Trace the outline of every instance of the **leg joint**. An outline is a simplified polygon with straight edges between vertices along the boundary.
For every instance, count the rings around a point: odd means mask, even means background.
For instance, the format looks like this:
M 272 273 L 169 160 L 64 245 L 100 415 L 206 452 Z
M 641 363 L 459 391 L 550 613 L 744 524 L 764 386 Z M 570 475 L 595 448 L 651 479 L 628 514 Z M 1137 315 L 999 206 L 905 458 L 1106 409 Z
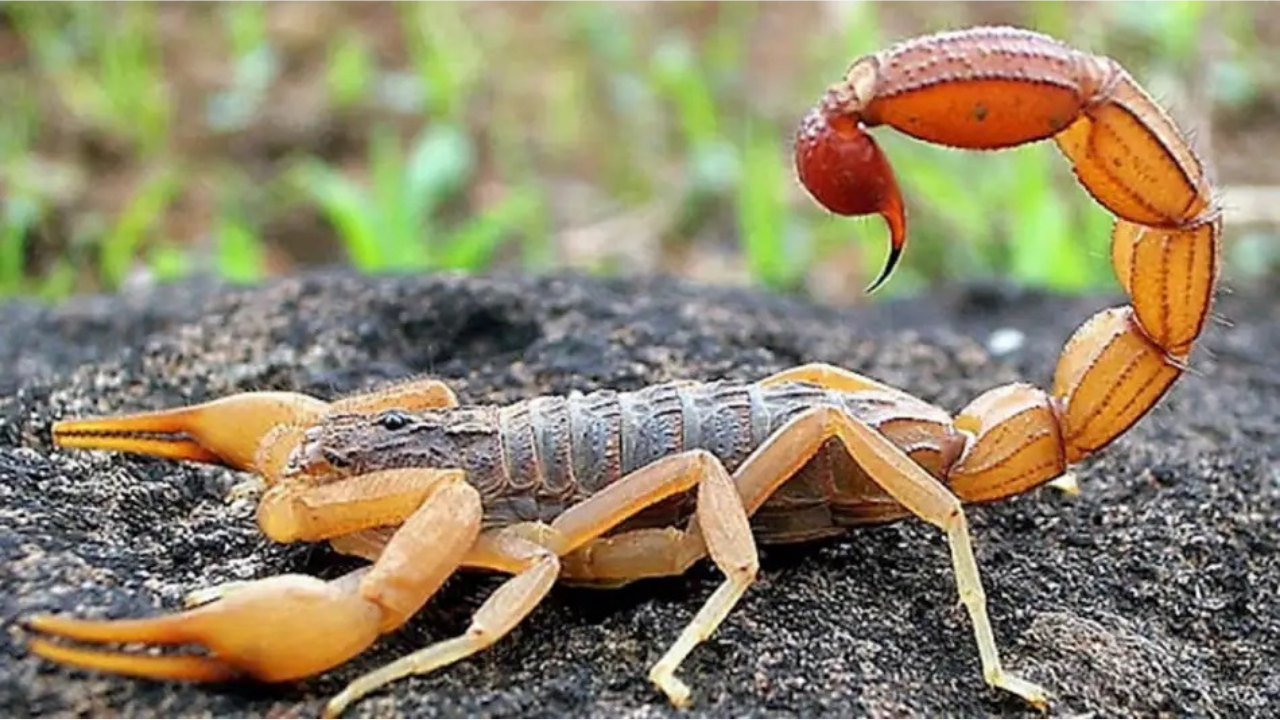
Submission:
M 718 465 L 722 467 L 723 463 L 719 457 L 708 450 L 700 448 L 688 451 L 691 458 L 698 469 L 708 473 L 714 470 Z

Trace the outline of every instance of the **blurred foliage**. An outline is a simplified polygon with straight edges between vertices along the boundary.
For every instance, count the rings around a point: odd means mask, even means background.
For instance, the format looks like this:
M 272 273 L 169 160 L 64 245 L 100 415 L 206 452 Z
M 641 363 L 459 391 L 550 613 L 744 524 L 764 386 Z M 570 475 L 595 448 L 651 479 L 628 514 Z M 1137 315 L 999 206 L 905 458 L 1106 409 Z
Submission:
M 795 181 L 789 145 L 798 119 L 854 58 L 913 34 L 977 23 L 1010 23 L 1038 29 L 1119 60 L 1187 126 L 1205 134 L 1224 123 L 1242 133 L 1275 121 L 1277 80 L 1258 27 L 1280 32 L 1280 5 L 1163 3 L 713 4 L 182 4 L 10 3 L 1 8 L 0 181 L 5 189 L 0 231 L 0 293 L 50 296 L 211 271 L 234 282 L 250 282 L 306 264 L 344 262 L 369 272 L 553 266 L 681 273 L 713 281 L 753 281 L 781 291 L 810 291 L 830 299 L 855 300 L 883 261 L 887 232 L 880 221 L 833 217 L 812 203 Z M 1110 218 L 1076 184 L 1068 165 L 1050 143 L 998 153 L 964 153 L 927 145 L 883 129 L 874 132 L 896 170 L 910 213 L 908 252 L 886 295 L 995 275 L 1067 292 L 1115 288 L 1108 259 Z M 1277 266 L 1276 229 L 1254 229 L 1227 253 L 1244 274 Z M 605 241 L 580 247 L 565 241 L 599 226 L 611 228 Z M 1213 148 L 1231 151 L 1237 132 L 1213 130 Z M 1242 181 L 1280 185 L 1280 172 Z M 1218 167 L 1218 182 L 1234 183 L 1230 168 Z
M 520 188 L 495 205 L 468 218 L 457 228 L 446 232 L 433 221 L 434 213 L 452 196 L 459 192 L 473 172 L 474 155 L 470 140 L 462 129 L 444 122 L 430 127 L 406 155 L 392 131 L 384 126 L 375 129 L 370 141 L 369 171 L 372 177 L 369 189 L 315 159 L 299 165 L 295 174 L 299 189 L 321 207 L 345 243 L 352 263 L 362 271 L 408 271 L 438 269 L 478 270 L 488 266 L 503 239 L 518 238 L 537 201 L 530 189 Z

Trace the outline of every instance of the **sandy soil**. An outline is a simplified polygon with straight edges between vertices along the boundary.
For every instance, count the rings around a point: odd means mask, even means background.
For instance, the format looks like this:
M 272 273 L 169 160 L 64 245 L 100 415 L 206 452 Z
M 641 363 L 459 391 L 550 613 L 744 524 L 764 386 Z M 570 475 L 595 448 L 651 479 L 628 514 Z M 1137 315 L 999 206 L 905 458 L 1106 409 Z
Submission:
M 754 377 L 804 361 L 825 360 L 866 372 L 955 410 L 986 387 L 1020 378 L 1044 384 L 1065 337 L 1108 298 L 1066 300 L 994 288 L 852 311 L 662 280 L 396 278 L 366 279 L 331 273 L 285 279 L 259 290 L 227 291 L 198 281 L 127 298 L 79 298 L 52 310 L 13 304 L 0 313 L 0 693 L 0 712 L 7 715 L 312 716 L 324 698 L 358 673 L 462 628 L 491 580 L 461 577 L 410 623 L 353 662 L 310 681 L 282 686 L 197 686 L 137 681 L 57 668 L 26 656 L 18 617 L 43 609 L 100 616 L 143 616 L 176 606 L 184 592 L 210 583 L 289 572 L 334 576 L 353 566 L 324 547 L 270 545 L 255 531 L 250 503 L 225 501 L 226 490 L 241 477 L 227 470 L 98 453 L 53 451 L 47 440 L 49 423 L 59 417 L 170 406 L 247 389 L 296 389 L 328 396 L 411 374 L 430 373 L 449 380 L 465 400 L 501 402 L 537 393 L 610 386 L 628 388 L 667 378 Z M 1188 375 L 1134 431 L 1078 468 L 1084 496 L 1072 499 L 1048 488 L 970 512 L 997 637 L 1008 665 L 1055 692 L 1054 714 L 1264 716 L 1280 710 L 1280 482 L 1275 441 L 1280 394 L 1280 311 L 1273 295 L 1224 298 L 1217 310 L 1233 324 L 1212 326 Z M 983 686 L 967 617 L 957 603 L 944 539 L 922 522 L 903 522 L 811 546 L 765 552 L 763 575 L 722 628 L 683 665 L 698 716 L 1033 715 L 1026 707 Z M 701 564 L 686 577 L 643 583 L 624 593 L 559 589 L 517 631 L 489 651 L 443 672 L 404 681 L 353 708 L 358 716 L 673 716 L 644 675 L 721 577 Z M 1026 334 L 1019 350 L 994 358 L 984 343 L 1000 327 Z

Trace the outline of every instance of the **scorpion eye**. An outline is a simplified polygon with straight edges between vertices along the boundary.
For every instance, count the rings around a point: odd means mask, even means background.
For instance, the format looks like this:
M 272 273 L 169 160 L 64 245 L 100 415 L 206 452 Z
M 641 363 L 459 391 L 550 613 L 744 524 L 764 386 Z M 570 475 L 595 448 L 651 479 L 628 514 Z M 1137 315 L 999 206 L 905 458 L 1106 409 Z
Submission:
M 379 416 L 378 423 L 386 430 L 392 432 L 400 430 L 406 427 L 410 424 L 411 420 L 407 414 L 400 410 L 388 410 Z

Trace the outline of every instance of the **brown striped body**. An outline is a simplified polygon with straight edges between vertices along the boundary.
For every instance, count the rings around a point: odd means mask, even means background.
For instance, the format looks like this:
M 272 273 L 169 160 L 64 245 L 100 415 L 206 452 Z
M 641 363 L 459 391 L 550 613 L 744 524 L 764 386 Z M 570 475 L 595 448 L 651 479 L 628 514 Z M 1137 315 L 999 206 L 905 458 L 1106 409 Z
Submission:
M 678 708 L 687 706 L 692 692 L 675 672 L 692 650 L 724 620 L 758 575 L 757 542 L 795 542 L 837 533 L 845 527 L 913 515 L 946 533 L 960 599 L 971 618 L 984 680 L 1046 712 L 1050 696 L 1043 688 L 1003 669 L 962 504 L 1005 499 L 1042 485 L 1113 442 L 1155 406 L 1185 370 L 1209 316 L 1220 265 L 1222 216 L 1204 166 L 1169 114 L 1117 63 L 1021 28 L 973 28 L 912 39 L 856 61 L 803 119 L 794 146 L 797 176 L 818 203 L 840 215 L 880 214 L 889 226 L 890 253 L 874 288 L 889 277 L 906 244 L 906 207 L 891 166 L 869 131 L 882 126 L 950 147 L 992 150 L 1051 138 L 1088 194 L 1114 215 L 1111 262 L 1131 303 L 1097 312 L 1066 342 L 1048 391 L 1018 381 L 983 392 L 951 419 L 939 409 L 845 369 L 817 363 L 784 370 L 755 384 L 667 384 L 633 392 L 538 398 L 508 406 L 457 407 L 455 394 L 436 380 L 421 379 L 330 403 L 295 393 L 251 393 L 167 411 L 56 423 L 52 433 L 61 446 L 123 450 L 256 470 L 269 485 L 258 507 L 259 526 L 277 542 L 328 540 L 337 551 L 370 559 L 372 567 L 328 582 L 292 574 L 248 583 L 207 605 L 167 619 L 100 622 L 36 616 L 29 625 L 54 639 L 90 642 L 204 645 L 197 655 L 114 652 L 33 640 L 31 650 L 57 662 L 160 679 L 226 679 L 242 672 L 267 681 L 300 678 L 331 668 L 405 622 L 461 567 L 512 574 L 480 607 L 464 634 L 431 645 L 354 681 L 325 708 L 331 718 L 356 699 L 405 674 L 430 672 L 487 648 L 526 618 L 558 580 L 613 586 L 641 578 L 677 574 L 707 556 L 726 577 L 650 671 L 649 678 Z M 697 533 L 674 531 L 696 512 Z
M 397 414 L 392 428 L 384 427 L 384 415 L 334 414 L 325 419 L 308 452 L 343 475 L 396 467 L 456 467 L 466 470 L 468 481 L 481 491 L 485 505 L 485 525 L 493 528 L 524 521 L 550 522 L 567 508 L 656 460 L 688 450 L 703 449 L 715 454 L 731 473 L 757 448 L 799 413 L 823 404 L 839 407 L 885 434 L 928 471 L 940 479 L 964 447 L 964 436 L 953 430 L 949 416 L 939 409 L 904 394 L 879 391 L 835 392 L 809 384 L 668 383 L 630 392 L 603 390 L 580 396 L 534 398 L 506 406 L 473 406 Z M 752 516 L 753 527 L 761 542 L 793 542 L 834 534 L 846 526 L 896 519 L 908 513 L 869 478 L 834 440 L 830 442 Z M 673 525 L 687 519 L 693 510 L 692 492 L 648 508 L 617 530 Z

